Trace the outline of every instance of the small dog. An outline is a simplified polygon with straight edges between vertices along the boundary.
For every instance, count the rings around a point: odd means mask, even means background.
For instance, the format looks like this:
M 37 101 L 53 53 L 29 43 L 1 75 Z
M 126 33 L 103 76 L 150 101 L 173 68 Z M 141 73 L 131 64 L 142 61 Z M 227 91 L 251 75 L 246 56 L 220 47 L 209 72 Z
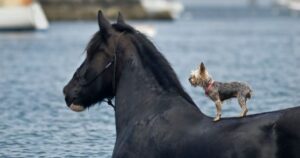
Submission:
M 204 89 L 206 95 L 215 103 L 217 111 L 217 114 L 213 121 L 219 121 L 221 117 L 222 103 L 224 100 L 236 97 L 241 108 L 242 108 L 242 113 L 241 111 L 240 117 L 245 117 L 248 111 L 246 103 L 247 99 L 250 99 L 252 94 L 252 90 L 250 88 L 246 83 L 236 82 L 225 83 L 214 81 L 211 76 L 210 76 L 203 63 L 201 63 L 198 69 L 193 71 L 192 72 L 190 76 L 189 81 L 193 87 L 199 86 Z

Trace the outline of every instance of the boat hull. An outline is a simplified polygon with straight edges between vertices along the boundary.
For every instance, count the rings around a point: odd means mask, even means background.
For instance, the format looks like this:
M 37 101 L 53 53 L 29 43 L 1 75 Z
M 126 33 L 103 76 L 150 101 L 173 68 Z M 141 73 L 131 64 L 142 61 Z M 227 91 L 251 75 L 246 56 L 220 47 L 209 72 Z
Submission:
M 44 30 L 48 28 L 49 24 L 41 7 L 39 3 L 36 3 L 36 2 L 26 6 L 10 6 L 0 7 L 0 29 L 3 30 L 9 30 L 28 29 L 33 29 Z

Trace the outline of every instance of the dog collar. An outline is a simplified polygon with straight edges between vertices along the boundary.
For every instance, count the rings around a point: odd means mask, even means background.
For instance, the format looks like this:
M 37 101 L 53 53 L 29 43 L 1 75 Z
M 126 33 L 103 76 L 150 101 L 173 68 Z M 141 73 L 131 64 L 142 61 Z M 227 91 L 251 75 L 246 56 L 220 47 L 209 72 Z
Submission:
M 208 95 L 208 94 L 212 88 L 214 83 L 214 81 L 210 81 L 208 84 L 208 85 L 205 89 L 205 94 Z

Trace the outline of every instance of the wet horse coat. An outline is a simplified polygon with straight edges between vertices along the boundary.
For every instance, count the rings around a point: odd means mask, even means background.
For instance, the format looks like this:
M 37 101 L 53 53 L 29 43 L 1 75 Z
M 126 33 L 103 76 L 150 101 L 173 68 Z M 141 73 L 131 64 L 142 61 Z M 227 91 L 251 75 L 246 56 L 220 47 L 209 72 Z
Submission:
M 112 158 L 119 158 L 201 158 L 300 158 L 300 107 L 278 111 L 248 116 L 244 118 L 225 118 L 217 123 L 212 122 L 210 117 L 203 114 L 197 107 L 190 97 L 183 89 L 172 68 L 164 57 L 146 37 L 125 23 L 119 14 L 118 24 L 110 25 L 100 11 L 98 18 L 100 29 L 89 43 L 87 50 L 87 58 L 79 68 L 72 79 L 64 89 L 67 104 L 72 110 L 81 111 L 94 104 L 107 98 L 115 97 L 115 115 L 117 136 Z M 81 82 L 94 81 L 87 85 L 79 83 Z M 112 60 L 111 66 L 105 67 Z

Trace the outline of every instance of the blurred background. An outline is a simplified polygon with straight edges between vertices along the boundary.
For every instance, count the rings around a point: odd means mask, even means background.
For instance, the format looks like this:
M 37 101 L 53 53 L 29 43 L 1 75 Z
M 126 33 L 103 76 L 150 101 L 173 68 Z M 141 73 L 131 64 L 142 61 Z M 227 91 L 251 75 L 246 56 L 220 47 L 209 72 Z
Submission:
M 75 113 L 68 109 L 64 101 L 62 89 L 72 76 L 74 72 L 85 57 L 84 48 L 91 37 L 98 29 L 96 13 L 101 8 L 113 23 L 118 11 L 122 12 L 129 23 L 148 36 L 171 63 L 184 87 L 204 113 L 209 116 L 214 116 L 215 110 L 213 102 L 206 97 L 202 89 L 191 87 L 187 79 L 191 70 L 196 68 L 201 61 L 205 63 L 208 70 L 216 80 L 225 82 L 234 80 L 248 82 L 254 91 L 254 97 L 248 101 L 249 114 L 253 114 L 283 109 L 300 105 L 300 61 L 300 0 L 187 0 L 183 1 L 167 0 L 42 0 L 38 1 L 26 0 L 0 0 L 0 157 L 111 157 L 115 139 L 114 113 L 112 109 L 104 103 L 97 105 L 82 113 Z M 239 116 L 240 108 L 235 99 L 225 103 L 223 107 L 223 117 L 229 117 Z

